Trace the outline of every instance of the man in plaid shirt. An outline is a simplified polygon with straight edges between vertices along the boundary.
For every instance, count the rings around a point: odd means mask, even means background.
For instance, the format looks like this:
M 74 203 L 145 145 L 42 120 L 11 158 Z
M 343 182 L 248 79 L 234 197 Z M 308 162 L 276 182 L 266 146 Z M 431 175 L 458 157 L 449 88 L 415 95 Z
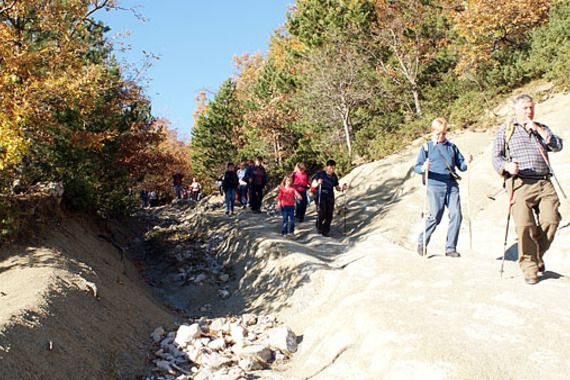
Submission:
M 518 95 L 514 100 L 515 119 L 511 121 L 511 125 L 506 125 L 499 129 L 494 142 L 493 151 L 493 166 L 496 171 L 507 178 L 506 189 L 510 195 L 513 191 L 511 214 L 514 220 L 518 237 L 518 246 L 519 264 L 527 283 L 532 285 L 538 282 L 538 274 L 543 274 L 545 270 L 543 258 L 544 254 L 551 244 L 560 220 L 558 196 L 550 179 L 551 175 L 548 162 L 548 151 L 556 152 L 562 149 L 562 140 L 558 137 L 546 126 L 534 121 L 534 101 L 528 94 Z M 538 223 L 535 222 L 535 212 Z

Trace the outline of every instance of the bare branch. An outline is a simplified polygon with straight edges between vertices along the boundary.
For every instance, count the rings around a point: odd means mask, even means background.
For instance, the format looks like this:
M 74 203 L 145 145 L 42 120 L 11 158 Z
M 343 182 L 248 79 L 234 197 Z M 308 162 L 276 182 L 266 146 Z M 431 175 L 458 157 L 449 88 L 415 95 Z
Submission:
M 14 0 L 10 5 L 3 7 L 5 8 L 0 8 L 0 14 L 1 14 L 13 8 L 16 4 L 18 0 Z

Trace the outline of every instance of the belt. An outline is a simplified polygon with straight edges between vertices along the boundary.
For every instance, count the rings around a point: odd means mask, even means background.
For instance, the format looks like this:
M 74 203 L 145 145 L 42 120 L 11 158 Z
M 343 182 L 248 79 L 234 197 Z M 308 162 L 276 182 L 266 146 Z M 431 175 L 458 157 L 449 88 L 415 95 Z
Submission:
M 530 174 L 520 175 L 519 173 L 518 177 L 524 180 L 526 179 L 529 180 L 549 180 L 551 176 L 551 174 L 537 175 L 539 174 Z

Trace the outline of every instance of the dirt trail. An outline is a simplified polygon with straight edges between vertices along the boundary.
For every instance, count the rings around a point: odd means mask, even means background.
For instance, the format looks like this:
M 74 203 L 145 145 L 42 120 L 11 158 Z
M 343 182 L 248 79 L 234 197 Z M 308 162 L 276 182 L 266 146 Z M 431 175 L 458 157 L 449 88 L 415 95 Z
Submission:
M 570 377 L 570 311 L 566 305 L 570 287 L 570 230 L 567 219 L 570 214 L 569 200 L 563 200 L 561 210 L 564 219 L 555 241 L 546 257 L 547 272 L 539 284 L 533 287 L 526 285 L 516 263 L 515 234 L 511 228 L 505 274 L 500 279 L 499 270 L 508 201 L 504 195 L 493 202 L 484 196 L 498 188 L 499 182 L 490 165 L 490 145 L 494 133 L 465 132 L 450 137 L 464 153 L 471 153 L 475 156 L 470 177 L 470 204 L 473 226 L 473 253 L 469 252 L 468 224 L 464 220 L 458 248 L 464 257 L 452 260 L 443 256 L 447 223 L 445 215 L 429 247 L 431 258 L 426 260 L 415 254 L 415 240 L 421 228 L 420 213 L 422 195 L 418 177 L 409 178 L 404 174 L 415 159 L 417 147 L 382 161 L 363 166 L 344 179 L 356 187 L 351 196 L 350 227 L 355 227 L 354 219 L 361 219 L 362 229 L 344 241 L 351 246 L 335 260 L 336 267 L 349 263 L 342 271 L 319 271 L 312 276 L 310 290 L 297 292 L 289 302 L 293 306 L 281 315 L 303 338 L 301 349 L 284 378 L 344 379 L 348 377 L 363 379 L 457 379 L 480 378 L 528 379 L 537 378 L 564 379 Z M 551 126 L 557 134 L 570 141 L 570 95 L 562 95 L 538 105 L 538 119 Z M 563 187 L 570 190 L 570 148 L 552 155 L 552 164 Z M 466 175 L 461 184 L 464 217 L 468 217 Z M 388 204 L 377 201 L 388 198 Z

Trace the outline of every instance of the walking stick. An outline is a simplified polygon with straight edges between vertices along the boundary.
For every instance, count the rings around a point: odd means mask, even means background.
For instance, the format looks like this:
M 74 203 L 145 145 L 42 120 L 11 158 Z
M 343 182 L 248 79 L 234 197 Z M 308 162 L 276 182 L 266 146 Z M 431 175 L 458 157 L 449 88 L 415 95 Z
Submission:
M 467 205 L 469 218 L 468 220 L 469 242 L 469 244 L 470 254 L 473 255 L 472 238 L 472 212 L 470 198 L 471 200 L 470 189 L 470 176 L 471 168 L 468 168 L 467 177 Z
M 346 235 L 347 230 L 346 223 L 346 215 L 348 210 L 347 206 L 348 190 L 348 186 L 345 191 L 344 209 L 344 234 Z
M 507 219 L 505 234 L 503 253 L 500 271 L 500 277 L 502 278 L 503 271 L 504 267 L 504 263 L 507 249 L 507 242 L 509 227 L 510 217 L 514 192 L 514 182 L 515 176 L 511 176 L 511 190 L 509 196 L 509 201 Z
M 427 226 L 427 221 L 429 213 L 428 206 L 428 175 L 429 171 L 427 167 L 424 173 L 425 179 L 424 178 L 425 186 L 424 208 L 424 219 L 423 217 L 424 223 L 423 239 L 422 252 L 422 256 L 425 256 L 427 259 L 427 246 L 426 242 Z

